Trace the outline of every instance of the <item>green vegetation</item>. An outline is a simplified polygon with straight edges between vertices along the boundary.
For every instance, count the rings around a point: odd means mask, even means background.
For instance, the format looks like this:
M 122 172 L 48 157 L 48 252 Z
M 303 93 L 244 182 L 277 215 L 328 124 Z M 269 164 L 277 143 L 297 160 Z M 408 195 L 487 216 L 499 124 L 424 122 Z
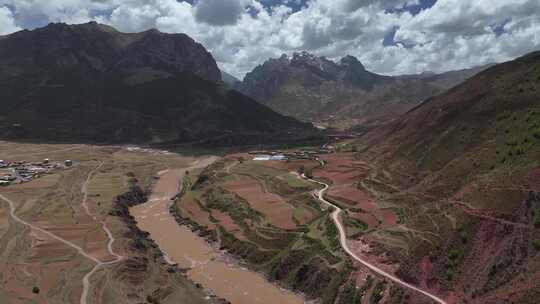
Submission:
M 383 281 L 379 281 L 374 288 L 371 298 L 371 303 L 379 303 L 380 301 L 383 297 L 383 295 L 385 288 L 386 283 Z
M 32 289 L 32 293 L 37 294 L 41 293 L 40 292 L 40 288 L 36 286 L 35 285 Z
M 329 242 L 330 247 L 332 251 L 337 251 L 340 247 L 339 237 L 339 233 L 338 229 L 333 221 L 329 216 L 325 222 L 325 225 L 326 231 L 325 235 Z
M 360 303 L 361 300 L 363 296 L 361 292 L 357 289 L 354 280 L 351 280 L 346 284 L 341 293 L 340 296 L 339 301 L 338 299 L 337 304 L 343 304 Z
M 461 226 L 457 229 L 460 239 L 464 244 L 468 242 L 468 237 L 469 239 L 468 231 L 463 227 Z
M 362 289 L 363 293 L 367 292 L 373 285 L 374 281 L 373 277 L 370 275 L 368 275 L 366 279 L 366 282 L 363 287 L 362 285 L 361 291 Z
M 347 235 L 351 237 L 351 238 L 355 238 L 360 235 L 366 232 L 369 228 L 368 224 L 367 224 L 362 221 L 358 219 L 352 218 L 346 214 L 343 217 L 343 223 L 346 228 L 347 231 Z
M 261 163 L 256 162 L 252 161 L 248 161 L 238 165 L 234 167 L 233 172 L 234 173 L 243 175 L 247 175 L 251 176 L 260 180 L 268 181 L 276 177 L 285 173 L 284 171 L 266 166 Z
M 524 156 L 534 150 L 538 149 L 540 145 L 540 110 L 536 108 L 532 108 L 525 112 L 515 112 L 505 111 L 497 116 L 497 123 L 498 133 L 503 136 L 504 140 L 498 142 L 496 153 L 500 163 L 513 163 L 519 160 L 526 160 Z
M 205 207 L 218 210 L 225 213 L 229 214 L 235 222 L 243 227 L 247 226 L 246 220 L 250 220 L 257 223 L 261 223 L 263 220 L 263 215 L 250 207 L 248 203 L 241 198 L 218 187 L 214 187 L 207 190 L 202 197 L 206 203 Z
M 532 212 L 534 223 L 535 228 L 540 228 L 540 208 L 536 208 L 538 209 L 532 211 Z
M 458 267 L 459 263 L 463 257 L 464 255 L 463 249 L 454 249 L 456 248 L 449 250 L 447 257 L 448 260 L 446 266 L 447 273 L 446 271 L 447 278 L 450 282 L 453 279 L 455 272 Z
M 540 239 L 537 239 L 532 242 L 533 246 L 533 247 L 536 251 L 540 251 Z
M 279 179 L 285 181 L 288 186 L 295 189 L 308 191 L 316 188 L 314 184 L 300 178 L 295 174 L 289 173 L 285 173 L 287 174 L 281 175 L 278 177 Z M 306 174 L 309 178 L 308 173 L 312 170 L 307 170 Z

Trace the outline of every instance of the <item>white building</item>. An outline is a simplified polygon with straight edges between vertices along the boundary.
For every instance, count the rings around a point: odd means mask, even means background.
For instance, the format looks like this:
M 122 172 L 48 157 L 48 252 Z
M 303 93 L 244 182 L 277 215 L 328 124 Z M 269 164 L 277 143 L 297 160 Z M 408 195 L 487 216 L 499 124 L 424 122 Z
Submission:
M 255 157 L 252 159 L 255 161 L 269 161 L 271 158 L 271 156 L 267 155 L 259 155 Z
M 270 156 L 270 160 L 282 161 L 287 159 L 287 157 L 285 155 L 281 154 L 277 155 L 275 155 L 271 157 Z

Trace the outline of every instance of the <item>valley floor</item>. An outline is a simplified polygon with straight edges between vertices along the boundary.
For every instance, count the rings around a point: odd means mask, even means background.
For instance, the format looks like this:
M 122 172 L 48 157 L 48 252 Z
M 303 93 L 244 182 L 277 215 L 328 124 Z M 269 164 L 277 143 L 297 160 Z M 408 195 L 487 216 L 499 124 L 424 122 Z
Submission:
M 236 304 L 259 303 L 300 303 L 307 301 L 326 304 L 411 303 L 508 303 L 517 299 L 526 304 L 538 286 L 540 238 L 538 227 L 534 225 L 535 209 L 540 210 L 540 196 L 531 188 L 520 195 L 497 188 L 515 207 L 497 210 L 483 207 L 470 188 L 468 193 L 448 198 L 411 186 L 410 178 L 395 171 L 379 168 L 355 152 L 339 152 L 303 159 L 255 161 L 250 154 L 238 153 L 219 158 L 206 156 L 185 156 L 158 150 L 113 146 L 26 144 L 1 141 L 0 159 L 9 161 L 24 160 L 32 162 L 73 160 L 73 165 L 44 174 L 31 181 L 0 188 L 0 303 L 69 303 L 92 304 L 125 303 L 221 303 L 226 300 Z M 528 272 L 523 271 L 519 265 L 527 265 Z

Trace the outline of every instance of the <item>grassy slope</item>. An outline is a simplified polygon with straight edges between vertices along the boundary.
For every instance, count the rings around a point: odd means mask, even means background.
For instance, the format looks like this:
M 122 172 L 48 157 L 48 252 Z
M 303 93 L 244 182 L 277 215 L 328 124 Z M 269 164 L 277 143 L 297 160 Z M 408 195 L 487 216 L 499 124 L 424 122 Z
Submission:
M 6 121 L 2 123 L 4 132 L 13 136 L 36 138 L 52 138 L 56 140 L 138 141 L 158 140 L 163 141 L 190 141 L 230 134 L 257 134 L 286 132 L 295 129 L 302 131 L 309 129 L 304 125 L 275 113 L 250 99 L 236 92 L 227 90 L 212 82 L 203 80 L 191 74 L 180 74 L 175 77 L 130 85 L 125 84 L 120 77 L 115 76 L 109 79 L 84 80 L 75 72 L 70 76 L 63 71 L 58 71 L 59 78 L 52 77 L 50 85 L 36 88 L 18 93 L 9 86 L 2 90 L 2 100 L 9 101 Z M 6 132 L 12 123 L 20 123 L 24 127 Z

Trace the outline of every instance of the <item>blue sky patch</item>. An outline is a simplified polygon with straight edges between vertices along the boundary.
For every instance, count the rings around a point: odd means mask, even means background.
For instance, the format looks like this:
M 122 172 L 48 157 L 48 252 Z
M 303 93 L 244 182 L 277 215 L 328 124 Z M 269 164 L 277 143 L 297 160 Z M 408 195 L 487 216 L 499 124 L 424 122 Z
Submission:
M 497 37 L 498 37 L 504 33 L 506 33 L 505 28 L 504 30 L 505 25 L 512 21 L 512 18 L 507 18 L 507 19 L 500 23 L 492 24 L 490 27 Z

